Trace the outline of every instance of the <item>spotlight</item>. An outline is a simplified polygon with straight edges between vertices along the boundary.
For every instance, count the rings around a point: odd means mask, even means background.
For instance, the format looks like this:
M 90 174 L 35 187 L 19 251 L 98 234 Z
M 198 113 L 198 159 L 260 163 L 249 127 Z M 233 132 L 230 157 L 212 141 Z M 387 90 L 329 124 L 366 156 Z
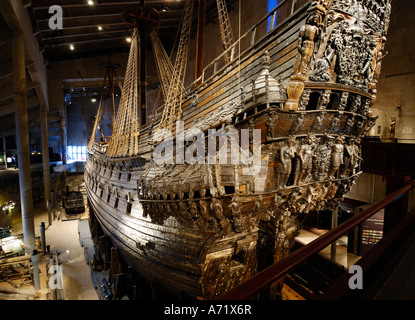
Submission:
M 102 26 L 98 26 L 98 30 L 101 31 L 102 31 Z
M 69 47 L 71 51 L 74 51 L 75 49 L 74 45 L 72 43 Z
M 90 6 L 94 5 L 94 2 L 92 0 L 88 0 L 87 4 L 88 2 L 88 6 L 89 4 Z

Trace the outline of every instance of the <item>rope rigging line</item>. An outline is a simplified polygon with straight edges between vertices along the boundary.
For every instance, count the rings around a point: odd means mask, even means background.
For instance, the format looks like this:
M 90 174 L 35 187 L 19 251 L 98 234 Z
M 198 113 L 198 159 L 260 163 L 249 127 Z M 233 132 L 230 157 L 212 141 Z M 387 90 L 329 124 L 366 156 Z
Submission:
M 138 136 L 139 132 L 138 105 L 139 98 L 138 91 L 138 47 L 139 43 L 137 31 L 134 31 L 132 38 L 130 51 L 124 82 L 122 89 L 122 93 L 116 118 L 113 130 L 112 138 L 109 144 L 106 155 L 110 157 L 123 156 L 121 157 L 136 155 L 138 152 Z
M 163 86 L 165 91 L 165 99 L 166 103 L 160 123 L 160 128 L 165 129 L 172 130 L 174 120 L 180 120 L 184 88 L 183 84 L 187 65 L 190 35 L 193 13 L 193 0 L 188 0 L 185 5 L 185 12 L 183 22 L 181 35 L 177 52 L 175 64 L 172 72 L 170 80 L 164 80 Z M 171 66 L 164 60 L 167 58 L 167 54 L 158 53 L 163 57 L 164 65 L 160 66 L 160 70 L 171 70 Z M 168 88 L 164 85 L 168 83 Z
M 176 34 L 173 46 L 172 47 L 171 52 L 169 56 L 169 64 L 173 65 L 172 64 L 171 62 L 174 51 L 176 47 L 177 42 L 178 42 L 181 31 L 181 26 L 183 25 L 183 21 L 185 13 L 183 10 L 183 12 L 179 27 Z M 154 115 L 155 117 L 156 110 L 158 110 L 157 106 L 161 93 L 165 94 L 164 93 L 161 89 L 158 93 L 157 97 L 152 113 L 151 117 L 154 121 Z M 160 42 L 160 49 L 167 53 L 164 48 L 164 47 L 161 43 L 160 39 L 157 40 Z M 158 62 L 158 58 L 157 55 L 154 50 L 154 46 L 153 47 L 153 51 L 155 54 L 155 56 L 156 66 Z M 155 33 L 154 37 L 156 35 L 158 39 L 158 34 L 156 30 Z M 154 45 L 154 43 L 152 39 L 152 45 Z M 164 95 L 164 98 L 166 98 L 166 95 Z M 170 84 L 170 79 L 169 82 Z
M 219 22 L 222 41 L 224 51 L 228 50 L 232 46 L 234 42 L 234 38 L 231 25 L 229 16 L 225 0 L 216 0 L 217 4 L 218 12 L 218 16 Z M 235 53 L 233 48 L 230 53 L 228 52 L 224 55 L 225 63 L 227 64 L 233 60 Z
M 104 100 L 106 96 L 107 91 L 110 95 L 111 119 L 111 127 L 115 122 L 115 102 L 113 89 L 114 85 L 113 80 L 115 75 L 118 82 L 118 86 L 122 89 L 122 85 L 120 82 L 118 75 L 116 71 L 117 65 L 113 65 L 109 64 L 101 64 L 106 70 L 103 82 L 103 88 L 101 92 L 98 109 L 94 123 L 92 134 L 88 145 L 88 149 L 91 150 L 95 141 L 97 138 L 96 136 L 99 131 L 103 143 L 105 144 L 109 142 L 106 135 L 102 131 L 103 121 L 105 118 L 105 112 L 104 114 L 105 106 Z M 110 136 L 110 134 L 107 135 Z

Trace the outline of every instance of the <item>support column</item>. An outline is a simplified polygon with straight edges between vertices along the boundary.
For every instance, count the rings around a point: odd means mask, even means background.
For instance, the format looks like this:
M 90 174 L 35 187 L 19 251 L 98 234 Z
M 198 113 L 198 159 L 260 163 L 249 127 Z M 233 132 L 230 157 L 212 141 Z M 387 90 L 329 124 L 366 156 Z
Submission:
M 63 117 L 62 116 L 60 120 L 61 128 L 61 141 L 62 153 L 62 157 L 63 165 L 66 165 L 67 163 L 67 141 L 66 129 L 65 122 L 65 118 Z
M 51 190 L 50 172 L 49 159 L 48 132 L 48 128 L 47 127 L 48 123 L 47 118 L 46 106 L 43 102 L 40 105 L 40 112 L 41 134 L 42 151 L 43 173 L 44 191 L 46 208 L 48 209 L 48 225 L 52 225 L 51 211 L 50 213 Z
M 13 69 L 14 78 L 13 82 L 14 86 L 15 115 L 16 129 L 17 152 L 18 156 L 19 178 L 20 199 L 24 242 L 25 250 L 27 254 L 31 254 L 35 248 L 34 225 L 33 207 L 32 186 L 30 159 L 29 134 L 28 122 L 26 88 L 25 55 L 24 36 L 22 31 L 13 31 L 12 43 Z
M 42 254 L 46 254 L 46 242 L 45 227 L 45 223 L 43 222 L 41 222 L 40 229 L 41 242 L 41 246 Z
M 3 136 L 3 156 L 5 164 L 5 169 L 7 169 L 7 159 L 6 144 L 6 138 L 7 137 Z
M 33 268 L 33 283 L 35 290 L 35 291 L 39 291 L 40 289 L 39 266 L 39 256 L 37 250 L 33 250 L 31 257 L 32 264 Z

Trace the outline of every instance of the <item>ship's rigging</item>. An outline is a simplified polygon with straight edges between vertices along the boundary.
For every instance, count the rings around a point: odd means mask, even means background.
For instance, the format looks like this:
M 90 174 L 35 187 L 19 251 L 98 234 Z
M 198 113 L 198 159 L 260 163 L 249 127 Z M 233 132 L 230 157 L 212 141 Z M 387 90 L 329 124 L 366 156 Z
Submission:
M 234 43 L 234 38 L 230 21 L 228 11 L 226 5 L 226 0 L 217 0 L 218 15 L 219 23 L 221 34 L 223 48 L 226 53 L 225 56 L 225 63 L 227 64 L 234 59 L 235 51 L 235 47 L 232 48 L 231 52 L 228 52 L 228 50 Z
M 103 91 L 102 89 L 100 100 L 96 117 L 91 137 L 88 146 L 90 151 L 96 138 L 97 132 L 100 135 L 99 140 L 103 143 L 108 143 L 108 138 L 102 130 L 103 114 L 106 108 L 105 100 L 109 97 L 111 116 L 112 133 L 114 129 L 116 110 L 115 111 L 114 83 L 114 79 L 117 79 L 117 84 L 122 92 L 122 85 L 117 72 L 121 65 L 109 63 L 100 64 L 100 67 L 106 70 L 103 83 Z
M 173 122 L 181 120 L 182 104 L 185 93 L 184 81 L 187 67 L 191 29 L 193 17 L 194 1 L 186 0 L 181 25 L 180 39 L 173 65 L 172 58 L 167 53 L 157 34 L 157 15 L 144 7 L 137 9 L 127 8 L 123 14 L 124 19 L 131 27 L 132 32 L 130 52 L 121 97 L 117 114 L 113 111 L 112 121 L 113 127 L 112 136 L 110 140 L 102 138 L 104 142 L 109 144 L 106 154 L 109 157 L 124 157 L 138 155 L 138 138 L 140 131 L 140 124 L 145 124 L 146 120 L 140 119 L 146 116 L 145 110 L 140 110 L 146 108 L 145 87 L 143 72 L 145 56 L 142 51 L 142 44 L 143 36 L 140 29 L 142 17 L 147 16 L 146 20 L 150 22 L 149 32 L 158 73 L 161 84 L 161 90 L 165 103 L 163 111 L 157 129 L 173 130 Z M 225 52 L 224 59 L 226 64 L 233 60 L 235 46 L 231 51 L 229 50 L 234 43 L 234 39 L 226 3 L 224 0 L 217 0 L 218 18 L 223 48 Z M 89 146 L 90 149 L 96 138 L 96 132 L 100 130 L 100 123 L 102 115 L 102 109 L 100 106 Z
M 184 89 L 183 83 L 186 71 L 190 36 L 193 13 L 193 6 L 194 1 L 188 0 L 185 7 L 184 15 L 180 40 L 177 53 L 176 60 L 171 76 L 165 74 L 161 74 L 161 78 L 168 78 L 163 82 L 168 82 L 168 88 L 165 89 L 165 100 L 166 104 L 163 113 L 160 124 L 160 129 L 165 129 L 172 130 L 174 120 L 180 120 L 181 111 Z M 162 64 L 162 61 L 158 61 L 157 56 L 156 57 L 157 66 L 158 65 Z
M 126 12 L 126 17 L 135 30 L 119 109 L 114 127 L 113 139 L 104 145 L 94 144 L 85 168 L 85 182 L 89 200 L 98 222 L 126 259 L 143 277 L 176 293 L 211 299 L 247 280 L 270 264 L 281 260 L 289 254 L 304 217 L 310 212 L 334 209 L 353 185 L 360 172 L 360 142 L 377 121 L 369 112 L 373 102 L 390 16 L 390 2 L 379 8 L 380 0 L 369 0 L 362 4 L 345 0 L 307 1 L 276 27 L 255 42 L 256 27 L 268 25 L 268 21 L 284 3 L 291 4 L 290 0 L 281 0 L 278 5 L 235 42 L 204 69 L 195 82 L 202 79 L 202 84 L 188 92 L 183 90 L 184 59 L 185 53 L 178 54 L 174 63 L 170 61 L 155 32 L 149 30 L 160 58 L 159 73 L 165 75 L 162 84 L 166 107 L 161 124 L 156 118 L 154 125 L 166 129 L 177 119 L 185 119 L 188 133 L 228 130 L 237 133 L 246 137 L 245 141 L 261 148 L 259 155 L 260 170 L 246 175 L 242 163 L 232 163 L 232 147 L 227 153 L 226 140 L 213 152 L 213 163 L 193 163 L 176 161 L 155 162 L 157 153 L 169 154 L 163 143 L 156 145 L 151 134 L 152 126 L 143 126 L 145 82 L 143 63 L 142 20 L 151 21 L 153 31 L 157 29 L 157 13 L 143 6 Z M 188 38 L 184 14 L 181 40 L 183 49 Z M 224 62 L 226 53 L 230 62 L 218 71 L 215 64 L 219 61 Z M 251 38 L 248 50 L 240 46 L 241 40 Z M 356 19 L 362 17 L 367 28 L 364 33 Z M 182 140 L 176 132 L 176 150 Z M 213 68 L 206 81 L 204 71 Z M 193 103 L 192 97 L 196 92 L 198 103 Z M 175 87 L 177 95 L 168 100 Z M 270 297 L 279 289 L 271 287 Z M 260 139 L 255 143 L 255 134 L 258 130 Z M 250 150 L 244 153 L 245 160 L 250 157 Z M 239 49 L 232 58 L 232 47 Z M 239 26 L 241 26 L 241 4 L 240 0 Z M 220 162 L 222 150 L 226 161 Z

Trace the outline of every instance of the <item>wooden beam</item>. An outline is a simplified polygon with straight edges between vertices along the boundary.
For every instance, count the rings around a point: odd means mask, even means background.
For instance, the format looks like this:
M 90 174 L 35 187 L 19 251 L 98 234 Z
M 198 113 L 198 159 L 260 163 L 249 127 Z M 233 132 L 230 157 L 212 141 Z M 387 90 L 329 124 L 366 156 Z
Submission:
M 121 6 L 125 6 L 126 7 L 132 5 L 137 5 L 138 1 L 136 0 L 130 1 L 111 1 L 107 2 L 101 1 L 94 6 L 95 7 Z M 77 2 L 73 1 L 70 3 L 63 3 L 59 4 L 63 9 L 68 8 L 81 8 L 83 7 L 88 8 L 92 8 L 86 1 L 82 0 Z M 51 5 L 49 0 L 34 0 L 32 4 L 34 11 L 49 9 Z M 157 0 L 153 1 L 152 0 L 148 0 L 145 2 L 149 5 L 163 5 L 167 1 L 161 1 Z
M 72 26 L 71 21 L 77 24 L 78 20 L 89 20 L 90 24 L 94 22 L 90 20 L 96 20 L 99 18 L 100 22 L 102 19 L 106 19 L 115 18 L 120 21 L 123 22 L 122 17 L 120 12 L 116 12 L 116 13 L 96 14 L 90 14 L 75 16 L 63 15 L 62 19 L 64 24 L 63 27 L 66 28 L 68 23 L 68 26 Z M 37 23 L 42 23 L 46 25 L 48 25 L 50 17 L 46 17 L 48 18 L 41 18 L 37 19 Z
M 7 60 L 7 61 L 0 63 L 0 80 L 2 80 L 7 77 L 9 77 L 13 75 L 12 65 L 12 61 L 11 60 Z M 1 99 L 1 95 L 0 97 Z
M 12 114 L 14 114 L 15 110 L 15 104 L 16 103 L 12 102 L 5 105 L 1 106 L 0 107 L 0 117 L 6 116 Z M 33 96 L 29 97 L 27 97 L 27 104 L 28 108 L 30 108 L 39 104 L 39 101 L 37 97 Z
M 14 91 L 13 82 L 11 82 L 1 87 L 0 88 L 0 102 L 14 97 Z M 26 91 L 28 91 L 37 87 L 39 85 L 27 79 L 26 82 Z
M 13 75 L 12 65 L 12 61 L 11 59 L 0 63 L 0 80 L 2 80 L 8 77 L 14 76 Z M 26 60 L 26 67 L 33 65 L 33 61 L 30 61 Z M 1 95 L 0 97 L 1 99 Z
M 12 35 L 10 29 L 7 27 L 1 27 L 0 30 L 0 44 L 3 45 L 9 42 L 11 43 L 11 39 Z M 11 47 L 11 44 L 8 46 Z
M 71 35 L 64 36 L 60 36 L 45 38 L 42 41 L 44 46 L 46 47 L 49 45 L 58 45 L 71 43 L 75 43 L 80 41 L 84 41 L 83 38 L 86 38 L 86 41 L 104 41 L 108 39 L 112 39 L 121 37 L 125 39 L 130 36 L 129 32 L 125 29 L 126 30 L 117 30 L 105 32 L 75 34 Z M 108 38 L 109 35 L 112 38 Z
M 102 35 L 111 33 L 122 32 L 129 32 L 126 27 L 125 23 L 119 23 L 115 24 L 111 24 L 110 27 L 105 27 L 108 25 L 99 25 L 103 28 L 99 31 L 97 26 L 87 26 L 79 28 L 67 29 L 56 31 L 58 30 L 54 30 L 48 29 L 54 32 L 43 32 L 48 30 L 42 31 L 43 39 L 44 40 L 62 39 L 67 38 L 73 37 Z
M 63 26 L 64 30 L 84 28 L 96 27 L 100 24 L 103 28 L 106 26 L 111 26 L 126 25 L 123 21 L 120 13 L 109 13 L 111 14 L 99 15 L 81 15 L 76 17 L 64 16 L 63 19 Z M 49 19 L 38 19 L 38 26 L 35 32 L 56 32 L 56 30 L 51 30 L 49 27 Z M 176 17 L 174 18 L 167 18 L 161 21 L 160 28 L 167 27 L 177 27 L 177 25 L 180 21 L 182 17 Z
M 52 47 L 63 46 L 67 46 L 70 44 L 82 44 L 94 42 L 97 43 L 102 42 L 106 42 L 116 40 L 124 39 L 125 42 L 125 40 L 127 35 L 122 35 L 124 36 L 119 36 L 110 38 L 94 39 L 81 40 L 71 41 L 59 43 L 54 43 L 46 44 L 45 50 L 46 48 L 47 50 L 48 46 Z
M 77 30 L 81 29 L 86 30 L 96 30 L 98 26 L 89 24 L 86 22 L 85 24 L 81 24 L 69 23 L 65 24 L 64 29 L 65 30 L 54 30 L 49 28 L 47 24 L 44 24 L 41 28 L 39 25 L 36 29 L 36 32 L 44 34 L 46 38 L 50 33 L 54 34 L 63 33 L 68 33 L 68 31 L 73 30 Z M 104 30 L 107 29 L 111 29 L 115 27 L 125 26 L 127 25 L 123 22 L 115 21 L 117 22 L 108 22 L 99 24 Z

